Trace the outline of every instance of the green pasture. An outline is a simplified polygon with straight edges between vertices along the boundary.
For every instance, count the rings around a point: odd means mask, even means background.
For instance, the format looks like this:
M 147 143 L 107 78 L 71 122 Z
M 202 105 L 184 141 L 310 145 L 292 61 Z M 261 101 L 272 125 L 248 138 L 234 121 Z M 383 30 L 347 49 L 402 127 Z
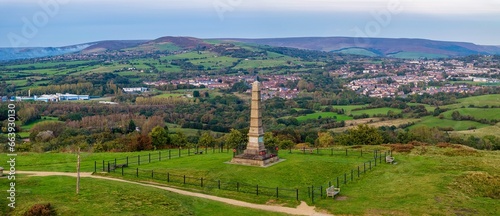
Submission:
M 334 118 L 338 120 L 336 121 L 340 121 L 344 120 L 344 121 L 348 120 L 352 120 L 352 117 L 351 117 L 344 115 L 340 115 L 336 113 L 332 112 L 317 112 L 303 116 L 296 117 L 298 118 L 296 119 L 300 122 L 310 119 L 318 119 L 321 115 L 321 118 Z
M 443 113 L 444 117 L 450 119 L 452 118 L 452 113 L 456 111 L 457 111 L 463 116 L 472 116 L 478 120 L 481 119 L 496 120 L 500 120 L 500 108 L 460 108 L 452 110 Z
M 369 117 L 373 117 L 375 115 L 385 115 L 390 111 L 392 111 L 397 114 L 401 113 L 402 111 L 401 109 L 391 108 L 383 107 L 385 108 L 379 108 L 362 110 L 352 111 L 351 110 L 350 114 L 355 115 L 367 114 L 371 116 Z
M 471 121 L 456 121 L 448 119 L 440 119 L 437 117 L 430 116 L 426 117 L 423 117 L 421 121 L 410 127 L 411 128 L 423 125 L 431 128 L 434 127 L 446 128 L 450 127 L 454 129 L 456 131 L 467 130 L 472 127 L 481 128 L 489 126 L 490 125 L 482 124 L 477 122 Z

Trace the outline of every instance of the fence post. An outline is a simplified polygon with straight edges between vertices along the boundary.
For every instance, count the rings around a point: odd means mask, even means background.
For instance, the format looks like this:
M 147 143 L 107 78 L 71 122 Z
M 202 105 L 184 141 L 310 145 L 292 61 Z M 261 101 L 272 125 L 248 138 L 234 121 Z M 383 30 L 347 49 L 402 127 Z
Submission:
M 161 151 L 159 151 L 159 161 L 161 161 Z
M 382 162 L 382 157 L 379 157 L 379 164 L 383 163 Z M 384 154 L 384 159 L 385 157 L 385 152 Z
M 96 160 L 94 163 L 94 173 L 96 173 Z
M 151 163 L 151 153 L 149 153 L 148 156 L 148 163 Z
M 258 184 L 256 186 L 256 195 L 258 196 L 259 195 L 259 191 Z
M 138 155 L 138 165 L 140 165 L 140 155 Z
M 296 199 L 298 202 L 299 198 L 299 189 L 296 189 Z
M 203 177 L 201 177 L 201 187 L 203 187 Z
M 358 174 L 358 179 L 360 176 L 360 167 L 358 165 L 358 170 L 357 168 Z
M 169 172 L 167 172 L 167 182 L 170 182 Z
M 375 158 L 374 162 L 374 166 L 377 166 L 377 160 Z
M 220 180 L 218 180 L 218 189 L 220 189 Z
M 331 181 L 329 181 L 329 187 L 331 187 Z
M 289 149 L 289 153 L 292 153 L 292 150 L 291 152 L 292 148 L 290 146 Z
M 128 168 L 129 162 L 129 157 L 127 155 L 126 159 L 126 163 Z
M 354 172 L 351 168 L 351 181 L 353 181 L 353 174 Z
M 139 177 L 138 170 L 138 168 L 136 168 L 136 177 Z
M 186 182 L 186 176 L 184 174 L 183 179 L 184 177 L 183 184 L 187 183 Z
M 366 162 L 364 162 L 364 166 L 363 173 L 366 173 Z
M 336 183 L 337 187 L 340 187 L 339 183 L 339 179 L 338 175 L 336 179 L 337 181 L 337 185 Z
M 347 182 L 347 175 L 348 174 L 344 173 L 344 186 Z
M 276 188 L 276 198 L 279 198 L 279 193 L 278 195 L 279 191 L 278 187 L 276 187 Z
M 169 152 L 168 156 L 168 159 L 171 159 L 171 151 L 169 148 L 168 154 Z
M 103 159 L 102 164 L 102 170 L 104 173 L 105 169 L 105 162 Z
M 108 166 L 107 169 L 108 174 L 110 171 L 110 165 L 109 160 L 107 166 Z
M 115 157 L 114 164 L 116 170 L 117 159 Z
M 323 198 L 323 188 L 321 184 L 320 189 L 320 198 Z
M 314 186 L 311 186 L 311 193 L 312 191 L 311 195 L 312 203 L 314 203 Z
M 123 177 L 124 173 L 124 166 L 122 166 L 121 169 L 121 174 Z
M 237 182 L 237 190 L 239 193 L 239 182 Z
M 308 187 L 308 196 L 310 199 L 311 195 L 311 189 L 312 188 Z

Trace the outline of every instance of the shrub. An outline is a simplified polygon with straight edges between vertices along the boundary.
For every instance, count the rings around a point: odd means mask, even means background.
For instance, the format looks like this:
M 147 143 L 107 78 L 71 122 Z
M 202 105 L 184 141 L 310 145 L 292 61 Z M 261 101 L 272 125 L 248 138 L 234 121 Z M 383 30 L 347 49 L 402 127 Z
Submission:
M 25 212 L 24 216 L 51 216 L 56 215 L 55 209 L 52 207 L 50 203 L 46 203 L 48 204 L 36 204 L 31 207 L 27 212 Z
M 414 145 L 410 144 L 403 144 L 397 143 L 399 144 L 393 144 L 383 145 L 381 146 L 386 146 L 391 148 L 391 151 L 398 152 L 411 152 L 411 151 L 414 147 Z

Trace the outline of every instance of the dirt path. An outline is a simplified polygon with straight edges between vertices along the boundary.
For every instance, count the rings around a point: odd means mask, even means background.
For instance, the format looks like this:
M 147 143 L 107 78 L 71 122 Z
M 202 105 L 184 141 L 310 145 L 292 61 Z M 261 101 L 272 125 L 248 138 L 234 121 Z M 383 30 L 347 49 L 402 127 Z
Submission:
M 303 200 L 300 205 L 295 208 L 257 204 L 245 202 L 237 200 L 225 198 L 204 194 L 187 191 L 182 190 L 174 188 L 156 185 L 142 183 L 125 180 L 93 175 L 87 172 L 83 172 L 79 174 L 82 177 L 87 177 L 106 180 L 122 182 L 133 184 L 161 189 L 184 195 L 202 198 L 225 203 L 228 204 L 267 211 L 277 212 L 295 215 L 327 216 L 328 214 L 318 212 L 314 210 L 316 208 L 313 206 L 308 206 Z M 31 171 L 18 171 L 17 174 L 26 174 L 36 176 L 65 176 L 76 177 L 76 173 L 55 172 Z

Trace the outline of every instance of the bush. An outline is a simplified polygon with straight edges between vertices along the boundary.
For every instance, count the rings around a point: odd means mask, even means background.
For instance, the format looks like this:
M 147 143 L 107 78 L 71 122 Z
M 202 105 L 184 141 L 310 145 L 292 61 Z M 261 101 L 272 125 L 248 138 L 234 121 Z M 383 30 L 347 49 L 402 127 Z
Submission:
M 399 144 L 395 144 L 381 145 L 383 146 L 387 146 L 391 148 L 391 151 L 398 152 L 411 152 L 411 151 L 414 147 L 414 145 L 410 144 L 401 144 L 397 143 Z
M 50 216 L 57 215 L 54 208 L 52 207 L 50 203 L 46 203 L 48 204 L 36 204 L 31 207 L 27 212 L 25 212 L 24 216 Z

